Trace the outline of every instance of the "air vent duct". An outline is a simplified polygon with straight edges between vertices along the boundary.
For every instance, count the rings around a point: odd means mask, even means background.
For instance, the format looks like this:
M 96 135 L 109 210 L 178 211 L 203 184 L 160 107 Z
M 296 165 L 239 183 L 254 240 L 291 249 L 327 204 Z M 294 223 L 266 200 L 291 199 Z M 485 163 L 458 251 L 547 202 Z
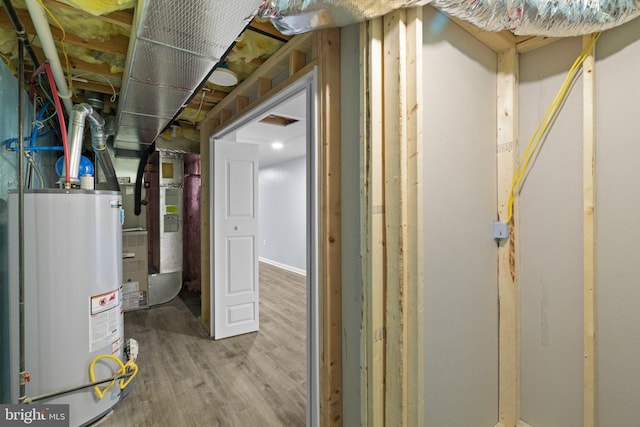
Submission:
M 115 147 L 120 149 L 145 150 L 192 97 L 196 89 L 201 85 L 230 46 L 248 24 L 262 2 L 258 0 L 242 0 L 231 2 L 224 0 L 213 0 L 204 2 L 199 0 L 139 0 L 136 9 L 125 69 L 126 79 L 123 83 L 117 114 L 117 131 L 114 141 Z
M 508 30 L 518 35 L 528 35 L 562 37 L 582 35 L 609 29 L 627 22 L 640 15 L 640 0 L 390 0 L 386 1 L 354 0 L 266 0 L 260 11 L 260 16 L 272 19 L 276 27 L 284 34 L 291 35 L 309 31 L 319 28 L 341 26 L 380 16 L 399 8 L 430 4 L 448 14 L 469 22 L 486 31 L 496 31 Z

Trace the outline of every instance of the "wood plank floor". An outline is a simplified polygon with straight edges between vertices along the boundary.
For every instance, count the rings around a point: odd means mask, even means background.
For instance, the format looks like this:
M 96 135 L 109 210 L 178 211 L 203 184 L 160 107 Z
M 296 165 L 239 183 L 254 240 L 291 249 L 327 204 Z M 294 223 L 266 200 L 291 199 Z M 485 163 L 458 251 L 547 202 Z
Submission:
M 102 426 L 236 426 L 241 427 L 264 426 L 304 426 L 306 414 L 306 294 L 304 277 L 260 262 L 260 331 L 217 341 L 210 340 L 198 321 L 180 298 L 159 307 L 125 314 L 125 334 L 139 341 L 139 350 L 137 383 L 131 393 L 117 405 L 112 413 L 96 424 Z

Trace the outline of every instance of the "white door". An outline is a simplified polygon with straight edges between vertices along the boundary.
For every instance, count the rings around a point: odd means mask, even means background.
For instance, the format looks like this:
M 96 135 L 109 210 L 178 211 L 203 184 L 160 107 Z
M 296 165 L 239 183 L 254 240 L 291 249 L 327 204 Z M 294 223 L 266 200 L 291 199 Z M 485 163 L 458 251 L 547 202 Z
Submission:
M 216 140 L 213 145 L 213 174 L 212 195 L 213 209 L 211 250 L 213 259 L 211 276 L 212 280 L 211 325 L 212 336 L 216 339 L 257 331 L 259 326 L 258 256 L 257 252 L 258 232 L 258 145 Z

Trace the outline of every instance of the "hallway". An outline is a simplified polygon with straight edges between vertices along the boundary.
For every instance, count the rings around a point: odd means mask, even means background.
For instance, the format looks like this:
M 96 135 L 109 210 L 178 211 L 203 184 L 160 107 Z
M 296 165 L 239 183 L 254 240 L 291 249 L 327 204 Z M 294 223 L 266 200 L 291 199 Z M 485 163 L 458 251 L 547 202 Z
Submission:
M 96 424 L 102 426 L 257 426 L 304 426 L 306 406 L 305 325 L 305 277 L 260 262 L 260 332 L 243 335 L 218 341 L 211 341 L 200 324 L 180 298 L 154 309 L 125 313 L 125 334 L 138 340 L 140 348 L 138 362 L 140 369 L 136 384 L 131 393 L 115 407 L 113 412 Z

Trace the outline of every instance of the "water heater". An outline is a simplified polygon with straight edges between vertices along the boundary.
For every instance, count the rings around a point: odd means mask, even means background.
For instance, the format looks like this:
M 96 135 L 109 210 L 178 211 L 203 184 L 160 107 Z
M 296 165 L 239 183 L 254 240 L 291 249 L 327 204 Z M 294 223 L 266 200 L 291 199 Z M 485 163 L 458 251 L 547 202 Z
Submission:
M 89 367 L 94 357 L 106 354 L 123 359 L 123 312 L 121 286 L 122 280 L 122 257 L 121 194 L 115 191 L 66 190 L 50 189 L 46 190 L 26 190 L 24 197 L 24 239 L 25 367 L 31 378 L 26 387 L 26 396 L 31 397 L 89 383 Z M 12 399 L 17 404 L 19 390 L 18 377 L 19 368 L 18 257 L 18 194 L 9 193 L 10 294 Z M 70 426 L 86 425 L 106 414 L 120 399 L 120 387 L 114 386 L 100 400 L 91 387 L 37 403 L 69 404 Z M 117 369 L 116 364 L 104 359 L 96 364 L 95 379 L 109 379 Z

